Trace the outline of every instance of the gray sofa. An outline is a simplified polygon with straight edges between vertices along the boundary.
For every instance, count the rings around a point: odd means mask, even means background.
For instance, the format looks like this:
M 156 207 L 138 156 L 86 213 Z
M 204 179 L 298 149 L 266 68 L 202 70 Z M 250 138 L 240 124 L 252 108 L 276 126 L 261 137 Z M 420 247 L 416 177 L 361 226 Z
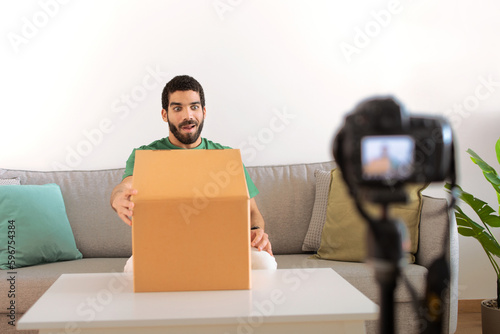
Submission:
M 87 171 L 64 171 L 44 172 L 0 169 L 0 178 L 20 177 L 22 184 L 39 184 L 56 183 L 61 187 L 67 213 L 78 248 L 83 255 L 83 259 L 39 265 L 17 269 L 16 291 L 17 319 L 42 295 L 62 273 L 74 273 L 120 272 L 131 253 L 131 229 L 119 219 L 109 205 L 109 198 L 113 187 L 121 181 L 123 169 Z M 302 251 L 302 246 L 309 224 L 315 199 L 315 170 L 329 170 L 335 166 L 333 162 L 270 166 L 246 167 L 261 194 L 255 198 L 266 222 L 266 231 L 270 237 L 279 268 L 331 267 L 373 301 L 379 302 L 379 290 L 371 267 L 363 263 L 332 261 L 311 259 L 311 254 Z M 415 263 L 407 266 L 404 273 L 421 297 L 424 293 L 427 268 L 438 255 L 445 241 L 442 228 L 447 223 L 446 200 L 424 196 L 420 227 L 419 247 Z M 449 252 L 452 276 L 445 312 L 445 332 L 454 333 L 456 329 L 457 312 L 458 239 L 455 228 L 452 224 Z M 400 283 L 395 293 L 397 333 L 421 333 L 421 327 L 411 304 L 411 295 L 407 288 Z M 0 333 L 14 333 L 13 327 L 7 324 L 8 291 L 7 270 L 0 270 Z M 367 323 L 367 333 L 376 333 L 378 328 L 375 320 Z M 52 311 L 57 312 L 57 304 Z

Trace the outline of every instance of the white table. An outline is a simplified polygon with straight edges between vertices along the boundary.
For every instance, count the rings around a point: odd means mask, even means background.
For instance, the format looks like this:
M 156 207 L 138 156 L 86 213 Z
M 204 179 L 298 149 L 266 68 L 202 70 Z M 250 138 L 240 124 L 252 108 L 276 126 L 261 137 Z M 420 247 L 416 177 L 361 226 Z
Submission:
M 17 329 L 39 329 L 41 333 L 178 333 L 229 334 L 254 333 L 365 333 L 364 321 L 377 318 L 378 307 L 334 271 L 330 269 L 282 269 L 274 271 L 252 270 L 252 290 L 178 292 L 133 293 L 133 275 L 121 273 L 97 274 L 66 274 L 61 276 L 18 322 Z

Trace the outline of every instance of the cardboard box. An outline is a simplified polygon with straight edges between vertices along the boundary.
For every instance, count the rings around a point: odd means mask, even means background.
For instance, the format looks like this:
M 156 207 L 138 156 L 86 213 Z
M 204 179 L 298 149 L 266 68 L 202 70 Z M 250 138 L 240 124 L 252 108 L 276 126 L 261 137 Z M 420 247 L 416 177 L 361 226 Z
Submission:
M 132 221 L 132 240 L 134 264 L 134 292 L 216 290 L 250 289 L 251 264 L 250 259 L 250 216 L 249 197 L 240 152 L 235 149 L 221 150 L 137 150 L 136 155 L 133 180 L 133 188 L 139 191 L 132 199 L 135 205 Z

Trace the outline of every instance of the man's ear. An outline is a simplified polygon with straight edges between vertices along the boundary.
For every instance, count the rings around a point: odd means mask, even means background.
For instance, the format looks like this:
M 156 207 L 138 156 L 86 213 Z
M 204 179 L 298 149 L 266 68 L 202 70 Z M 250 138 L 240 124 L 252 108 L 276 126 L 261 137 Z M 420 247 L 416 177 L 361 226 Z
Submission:
M 205 119 L 206 117 L 206 107 L 203 107 L 203 115 Z
M 162 109 L 161 113 L 163 121 L 168 123 L 168 114 L 166 110 L 164 109 Z

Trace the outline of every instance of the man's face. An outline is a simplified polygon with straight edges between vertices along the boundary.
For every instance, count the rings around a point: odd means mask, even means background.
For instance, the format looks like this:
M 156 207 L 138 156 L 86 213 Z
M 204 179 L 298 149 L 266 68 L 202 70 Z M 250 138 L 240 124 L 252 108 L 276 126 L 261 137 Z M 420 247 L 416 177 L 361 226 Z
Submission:
M 164 121 L 168 122 L 170 133 L 174 138 L 170 138 L 170 140 L 174 145 L 186 148 L 192 148 L 198 146 L 201 142 L 200 135 L 203 127 L 206 110 L 201 105 L 201 101 L 198 93 L 190 90 L 188 91 L 176 91 L 170 94 L 169 101 L 168 110 L 163 109 L 162 114 Z

